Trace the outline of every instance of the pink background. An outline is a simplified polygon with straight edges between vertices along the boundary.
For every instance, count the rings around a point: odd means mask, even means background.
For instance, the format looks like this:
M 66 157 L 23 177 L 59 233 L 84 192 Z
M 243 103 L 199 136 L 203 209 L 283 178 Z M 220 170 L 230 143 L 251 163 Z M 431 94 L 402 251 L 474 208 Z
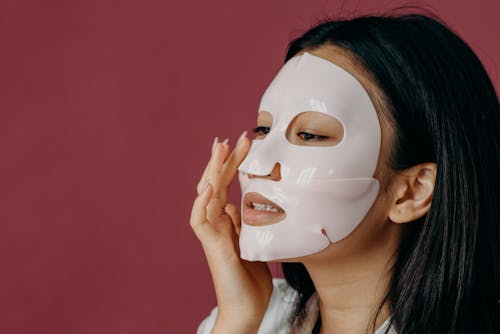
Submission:
M 354 14 L 381 11 L 408 1 L 249 1 L 134 1 L 2 0 L 0 11 L 0 333 L 94 333 L 192 333 L 216 302 L 202 251 L 188 224 L 190 207 L 195 195 L 195 185 L 208 157 L 214 136 L 230 137 L 233 143 L 241 132 L 254 126 L 257 105 L 262 92 L 283 62 L 286 46 L 290 39 L 327 14 Z M 498 89 L 500 83 L 496 67 L 500 56 L 498 6 L 497 0 L 481 1 L 480 8 L 469 0 L 442 0 L 427 3 L 468 41 L 482 59 Z M 235 186 L 232 198 L 237 201 L 238 190 Z

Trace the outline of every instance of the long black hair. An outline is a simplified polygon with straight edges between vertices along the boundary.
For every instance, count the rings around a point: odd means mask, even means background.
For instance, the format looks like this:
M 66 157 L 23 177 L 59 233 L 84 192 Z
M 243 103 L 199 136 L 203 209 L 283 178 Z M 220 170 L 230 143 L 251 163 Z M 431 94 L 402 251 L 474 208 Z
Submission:
M 495 90 L 481 62 L 468 45 L 440 20 L 430 15 L 414 14 L 395 15 L 391 14 L 322 22 L 291 42 L 286 57 L 286 61 L 302 50 L 311 49 L 328 43 L 342 48 L 354 56 L 372 76 L 385 95 L 386 105 L 395 129 L 394 149 L 388 165 L 396 171 L 424 162 L 435 162 L 438 166 L 430 211 L 423 217 L 406 225 L 392 272 L 392 277 L 385 299 L 391 306 L 392 324 L 400 334 L 489 333 L 500 333 L 500 138 L 500 106 Z M 294 320 L 304 317 L 305 303 L 316 290 L 305 267 L 299 263 L 283 263 L 283 272 L 288 283 L 300 293 Z

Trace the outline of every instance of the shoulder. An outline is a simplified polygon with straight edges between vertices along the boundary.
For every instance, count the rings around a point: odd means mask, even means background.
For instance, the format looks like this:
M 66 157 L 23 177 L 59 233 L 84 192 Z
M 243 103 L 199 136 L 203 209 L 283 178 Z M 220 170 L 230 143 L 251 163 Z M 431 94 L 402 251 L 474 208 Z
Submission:
M 290 327 L 290 318 L 293 312 L 293 311 L 297 297 L 297 293 L 293 288 L 289 286 L 285 279 L 279 278 L 273 278 L 273 290 L 263 319 L 259 329 L 258 334 L 282 334 L 289 333 Z M 208 316 L 200 324 L 197 331 L 197 334 L 209 334 L 214 326 L 217 315 L 217 307 L 214 307 Z

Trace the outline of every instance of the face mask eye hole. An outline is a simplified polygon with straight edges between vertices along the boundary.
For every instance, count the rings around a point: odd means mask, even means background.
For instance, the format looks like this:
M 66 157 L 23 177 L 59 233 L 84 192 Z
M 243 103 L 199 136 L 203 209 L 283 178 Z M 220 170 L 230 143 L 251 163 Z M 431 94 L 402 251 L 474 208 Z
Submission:
M 270 127 L 264 126 L 256 126 L 252 131 L 254 134 L 254 139 L 261 139 L 265 137 L 269 132 L 270 131 Z
M 273 120 L 272 114 L 270 112 L 262 110 L 263 111 L 259 111 L 258 119 L 257 120 L 257 127 L 255 127 L 252 131 L 254 135 L 254 139 L 263 139 L 271 130 L 271 128 Z
M 286 136 L 288 141 L 293 144 L 301 146 L 336 146 L 342 141 L 344 134 L 344 127 L 340 120 L 331 115 L 320 112 L 312 111 L 307 111 L 296 115 L 287 128 Z

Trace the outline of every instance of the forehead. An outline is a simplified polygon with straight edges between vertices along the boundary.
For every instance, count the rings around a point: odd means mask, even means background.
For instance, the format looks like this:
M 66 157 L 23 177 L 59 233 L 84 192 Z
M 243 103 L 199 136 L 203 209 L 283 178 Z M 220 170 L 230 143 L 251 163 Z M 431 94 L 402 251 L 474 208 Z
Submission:
M 364 88 L 372 99 L 374 99 L 374 103 L 377 104 L 377 95 L 383 96 L 382 92 L 376 83 L 376 81 L 370 71 L 367 70 L 361 61 L 354 53 L 342 47 L 332 44 L 326 43 L 312 49 L 307 49 L 299 51 L 296 55 L 300 55 L 306 52 L 324 59 L 342 68 L 358 81 Z
M 308 52 L 302 52 L 286 62 L 263 94 L 259 107 L 259 111 L 269 111 L 274 117 L 288 121 L 299 113 L 306 111 L 318 111 L 335 117 L 345 123 L 352 119 L 356 119 L 375 112 L 370 98 L 363 85 L 349 72 L 342 67 L 324 58 Z

